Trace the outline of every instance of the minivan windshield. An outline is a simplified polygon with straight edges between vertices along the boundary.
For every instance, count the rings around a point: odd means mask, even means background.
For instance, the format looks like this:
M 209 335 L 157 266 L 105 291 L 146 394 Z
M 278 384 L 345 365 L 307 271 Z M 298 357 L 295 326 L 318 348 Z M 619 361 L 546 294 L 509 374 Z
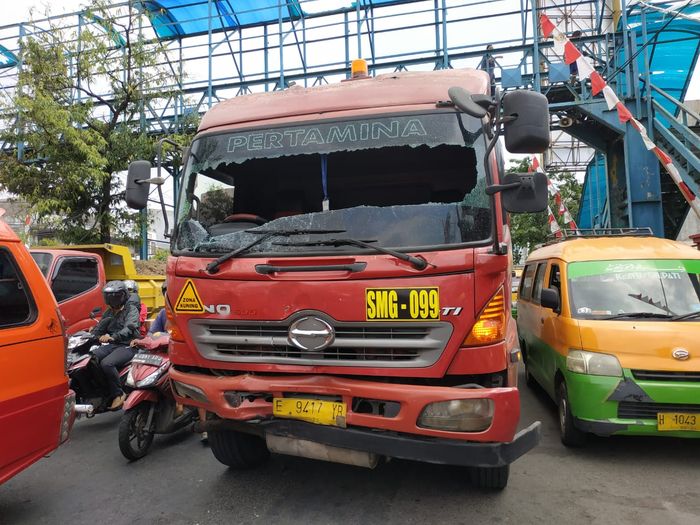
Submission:
M 181 185 L 177 215 L 179 224 L 173 250 L 179 255 L 226 253 L 248 245 L 268 232 L 302 232 L 293 237 L 271 236 L 245 250 L 248 255 L 271 254 L 349 253 L 367 250 L 356 244 L 337 242 L 329 245 L 328 240 L 354 239 L 377 246 L 402 250 L 428 248 L 440 249 L 466 243 L 489 242 L 492 228 L 491 198 L 485 194 L 486 180 L 483 164 L 485 141 L 480 120 L 452 111 L 317 122 L 286 127 L 257 129 L 202 136 L 194 141 Z
M 700 312 L 700 260 L 615 260 L 611 261 L 572 262 L 568 265 L 567 274 L 572 314 L 574 318 L 587 319 L 606 319 L 611 318 L 623 320 L 644 318 L 655 319 L 669 318 Z

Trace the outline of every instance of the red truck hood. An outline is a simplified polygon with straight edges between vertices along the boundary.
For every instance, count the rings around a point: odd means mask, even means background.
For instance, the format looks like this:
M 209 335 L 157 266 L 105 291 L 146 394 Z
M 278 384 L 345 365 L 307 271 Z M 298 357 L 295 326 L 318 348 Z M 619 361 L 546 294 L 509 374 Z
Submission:
M 503 281 L 505 268 L 495 268 L 505 258 L 476 254 L 476 269 L 474 250 L 456 250 L 423 254 L 434 266 L 422 271 L 415 270 L 409 264 L 387 256 L 309 257 L 294 259 L 243 258 L 224 263 L 218 273 L 210 276 L 204 269 L 211 259 L 181 257 L 170 261 L 168 296 L 171 305 L 178 310 L 178 330 L 187 343 L 188 355 L 183 355 L 176 344 L 172 357 L 174 363 L 214 368 L 241 368 L 240 363 L 223 362 L 202 349 L 203 332 L 211 341 L 224 342 L 218 338 L 231 333 L 232 326 L 247 325 L 246 332 L 256 339 L 244 340 L 237 330 L 237 341 L 252 344 L 265 334 L 272 334 L 280 338 L 286 337 L 287 324 L 302 312 L 318 313 L 332 324 L 347 328 L 372 332 L 376 327 L 401 329 L 429 325 L 442 326 L 427 337 L 426 342 L 438 337 L 443 339 L 443 346 L 434 359 L 400 367 L 411 375 L 439 377 L 444 374 L 478 313 Z M 408 288 L 438 288 L 440 318 L 426 321 L 372 321 L 368 309 L 367 290 L 382 289 L 398 290 Z M 356 263 L 367 264 L 362 271 L 331 271 L 260 273 L 255 266 L 346 265 Z M 267 371 L 301 372 L 318 371 L 318 367 L 279 365 L 266 367 Z M 343 367 L 349 373 L 367 373 L 368 363 L 361 367 Z M 186 295 L 193 301 L 178 302 Z M 477 272 L 480 286 L 475 290 Z M 211 326 L 219 327 L 214 331 L 208 331 Z M 204 309 L 197 308 L 197 301 Z

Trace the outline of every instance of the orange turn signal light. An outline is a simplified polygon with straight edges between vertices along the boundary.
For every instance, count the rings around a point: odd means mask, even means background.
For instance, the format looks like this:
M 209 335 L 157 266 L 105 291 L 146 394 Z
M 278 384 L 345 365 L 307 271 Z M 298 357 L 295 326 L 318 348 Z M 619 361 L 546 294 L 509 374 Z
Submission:
M 471 331 L 463 343 L 466 346 L 476 346 L 494 343 L 504 339 L 505 335 L 506 319 L 506 314 L 505 309 L 506 303 L 503 288 L 502 286 L 491 299 L 481 312 L 478 317 Z

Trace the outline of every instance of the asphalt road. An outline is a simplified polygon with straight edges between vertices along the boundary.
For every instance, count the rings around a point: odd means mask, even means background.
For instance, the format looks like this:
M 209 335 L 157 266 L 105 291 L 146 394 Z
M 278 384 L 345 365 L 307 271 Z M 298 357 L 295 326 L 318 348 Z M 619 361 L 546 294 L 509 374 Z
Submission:
M 228 471 L 194 435 L 185 431 L 168 437 L 157 437 L 149 456 L 130 464 L 120 454 L 117 443 L 118 414 L 106 414 L 78 422 L 69 443 L 0 487 L 0 524 L 231 524 L 341 523 L 358 524 L 508 523 L 623 524 L 700 524 L 700 441 L 665 438 L 593 438 L 584 449 L 570 450 L 560 445 L 554 407 L 545 395 L 523 387 L 523 426 L 536 419 L 543 421 L 543 443 L 512 465 L 509 486 L 500 494 L 473 489 L 462 469 L 395 460 L 371 470 L 276 455 L 264 468 L 243 472 Z

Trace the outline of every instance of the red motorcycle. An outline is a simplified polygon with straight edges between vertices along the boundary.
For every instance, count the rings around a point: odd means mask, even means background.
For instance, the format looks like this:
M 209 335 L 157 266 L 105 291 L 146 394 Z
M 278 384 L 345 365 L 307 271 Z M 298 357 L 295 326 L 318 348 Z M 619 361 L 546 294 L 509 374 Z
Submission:
M 147 337 L 135 343 L 142 350 L 133 357 L 125 385 L 133 389 L 124 403 L 124 411 L 119 427 L 118 439 L 121 452 L 130 461 L 138 460 L 146 455 L 152 443 L 155 434 L 168 434 L 183 428 L 194 421 L 197 413 L 195 408 L 176 405 L 172 392 L 169 374 L 171 364 L 167 352 L 170 335 L 165 334 L 155 338 Z

